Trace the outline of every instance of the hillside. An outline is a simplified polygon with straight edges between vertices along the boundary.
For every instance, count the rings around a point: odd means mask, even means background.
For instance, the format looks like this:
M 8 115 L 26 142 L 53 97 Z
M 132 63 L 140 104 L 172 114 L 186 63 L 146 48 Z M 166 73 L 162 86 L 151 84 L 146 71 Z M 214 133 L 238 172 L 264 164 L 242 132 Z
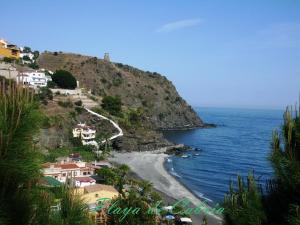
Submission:
M 80 82 L 80 86 L 92 91 L 94 95 L 102 97 L 106 95 L 116 96 L 120 97 L 125 108 L 135 109 L 139 108 L 143 109 L 143 125 L 151 129 L 184 129 L 204 126 L 202 121 L 188 104 L 180 97 L 173 84 L 163 76 L 156 73 L 147 72 L 125 65 L 118 63 L 112 63 L 94 57 L 84 56 L 76 54 L 54 53 L 44 52 L 38 59 L 38 63 L 40 67 L 53 71 L 60 69 L 66 70 L 72 73 Z

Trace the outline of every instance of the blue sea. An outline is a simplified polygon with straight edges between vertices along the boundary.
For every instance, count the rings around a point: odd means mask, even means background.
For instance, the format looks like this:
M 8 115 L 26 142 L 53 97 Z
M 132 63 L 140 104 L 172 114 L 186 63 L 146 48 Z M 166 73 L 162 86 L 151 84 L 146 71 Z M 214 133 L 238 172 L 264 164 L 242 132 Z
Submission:
M 244 109 L 210 108 L 196 108 L 197 114 L 207 123 L 217 124 L 217 128 L 186 130 L 188 131 L 169 131 L 164 133 L 165 137 L 171 141 L 184 144 L 198 149 L 200 151 L 192 151 L 187 154 L 191 157 L 185 158 L 174 156 L 170 157 L 165 164 L 168 170 L 199 197 L 213 204 L 219 203 L 223 201 L 225 195 L 228 191 L 230 180 L 236 180 L 237 175 L 247 176 L 249 171 L 253 171 L 260 184 L 265 184 L 266 180 L 272 177 L 273 171 L 268 158 L 270 151 L 270 143 L 273 129 L 280 129 L 283 122 L 283 110 Z

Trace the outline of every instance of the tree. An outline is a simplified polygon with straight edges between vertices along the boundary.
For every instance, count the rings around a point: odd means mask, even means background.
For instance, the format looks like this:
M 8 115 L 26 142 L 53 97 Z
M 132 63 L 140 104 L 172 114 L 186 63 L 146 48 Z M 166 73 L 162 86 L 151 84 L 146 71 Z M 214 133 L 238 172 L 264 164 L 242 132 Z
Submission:
M 65 187 L 62 187 L 60 191 L 61 192 L 60 201 L 60 210 L 53 212 L 50 218 L 51 220 L 51 224 L 73 225 L 77 224 L 84 225 L 92 225 L 92 223 L 90 219 L 89 218 L 88 211 L 88 207 L 75 192 L 74 190 L 71 190 Z
M 33 134 L 38 131 L 40 119 L 41 119 L 37 104 L 34 100 L 34 91 L 24 88 L 13 83 L 7 85 L 0 83 L 0 142 L 0 198 L 0 221 L 5 221 L 10 225 L 28 225 L 34 207 L 32 191 L 40 174 L 40 169 L 37 154 L 33 144 Z
M 141 196 L 145 197 L 146 195 L 150 193 L 153 187 L 153 184 L 150 182 L 146 180 L 142 180 L 141 182 L 140 180 L 139 186 L 141 187 L 141 191 L 140 192 Z
M 25 56 L 24 55 L 22 59 L 26 61 L 31 61 L 30 57 L 26 55 Z
M 0 84 L 0 189 L 0 224 L 11 225 L 55 225 L 59 224 L 64 225 L 71 225 L 78 224 L 91 225 L 87 212 L 87 206 L 67 188 L 63 188 L 58 196 L 60 200 L 60 208 L 55 211 L 51 210 L 55 197 L 50 190 L 39 186 L 38 182 L 41 177 L 41 166 L 40 168 L 41 157 L 34 144 L 33 136 L 40 128 L 42 117 L 38 102 L 34 96 L 34 90 L 19 86 L 14 82 L 5 83 L 3 80 Z
M 224 204 L 225 210 L 225 217 L 226 225 L 260 225 L 266 223 L 266 216 L 263 207 L 260 190 L 257 187 L 253 174 L 249 174 L 247 180 L 247 184 L 246 186 L 242 178 L 238 176 L 237 183 L 238 189 L 235 191 L 233 187 L 233 183 L 231 183 L 230 188 L 229 194 L 225 198 Z
M 52 81 L 56 83 L 58 87 L 68 89 L 75 89 L 77 87 L 77 83 L 75 78 L 70 72 L 63 70 L 57 70 L 52 76 Z
M 39 65 L 35 62 L 31 62 L 33 63 L 28 64 L 29 67 L 33 69 L 39 69 Z
M 35 61 L 39 56 L 39 51 L 35 51 L 33 52 L 34 58 Z
M 98 176 L 99 175 L 102 176 L 104 178 L 105 184 L 112 185 L 117 185 L 120 179 L 119 175 L 116 172 L 113 168 L 108 168 L 104 167 L 96 171 Z
M 129 191 L 128 196 L 125 198 L 120 196 L 117 198 L 113 200 L 111 204 L 114 204 L 116 201 L 119 208 L 123 209 L 128 208 L 126 209 L 132 208 L 133 210 L 125 217 L 124 218 L 124 214 L 119 213 L 118 214 L 116 210 L 110 214 L 110 219 L 108 223 L 108 225 L 121 225 L 125 224 L 130 225 L 136 225 L 140 224 L 147 225 L 156 225 L 156 219 L 157 215 L 154 213 L 148 213 L 148 210 L 151 206 L 144 200 L 140 198 L 138 194 L 134 191 Z
M 30 53 L 31 52 L 31 48 L 26 46 L 25 46 L 23 50 L 24 53 Z
M 116 116 L 120 114 L 121 110 L 122 103 L 120 98 L 116 96 L 105 96 L 102 101 L 102 105 L 101 105 L 103 108 L 104 109 L 113 115 L 117 115 Z

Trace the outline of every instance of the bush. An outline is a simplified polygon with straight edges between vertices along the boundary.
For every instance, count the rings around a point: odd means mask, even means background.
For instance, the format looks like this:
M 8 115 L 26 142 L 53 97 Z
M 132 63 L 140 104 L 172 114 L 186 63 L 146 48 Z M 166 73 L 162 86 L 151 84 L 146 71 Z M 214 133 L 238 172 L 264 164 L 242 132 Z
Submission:
M 67 101 L 62 102 L 64 101 L 58 101 L 58 105 L 62 107 L 69 108 L 67 107 L 72 108 L 73 107 L 73 103 L 69 100 Z
M 3 61 L 7 63 L 11 63 L 15 60 L 13 58 L 5 57 L 4 56 Z
M 115 86 L 120 86 L 122 83 L 122 79 L 120 78 L 114 78 L 112 83 L 114 87 Z
M 84 109 L 85 108 L 79 107 L 76 106 L 75 109 L 75 111 L 79 114 L 83 113 Z
M 75 89 L 77 85 L 76 79 L 75 78 L 70 72 L 62 70 L 59 70 L 55 72 L 52 77 L 53 82 L 55 82 L 56 83 L 58 87 L 68 89 Z
M 39 51 L 35 51 L 33 52 L 34 58 L 35 61 L 39 56 Z
M 120 98 L 116 96 L 117 97 L 111 96 L 105 96 L 102 101 L 102 105 L 101 106 L 107 111 L 111 114 L 114 115 L 120 115 L 121 109 L 121 107 L 122 103 Z
M 56 83 L 52 81 L 47 81 L 47 87 L 50 88 L 55 88 L 56 87 Z
M 25 56 L 24 55 L 22 59 L 26 61 L 31 61 L 30 57 L 26 55 Z
M 39 69 L 39 67 L 35 62 L 33 63 L 28 64 L 29 67 L 33 69 Z
M 79 100 L 74 103 L 76 106 L 82 106 L 82 102 L 83 101 Z
M 48 87 L 41 87 L 39 90 L 39 91 L 38 95 L 37 95 L 39 99 L 43 104 L 47 105 L 47 100 L 53 100 L 53 95 L 51 91 Z

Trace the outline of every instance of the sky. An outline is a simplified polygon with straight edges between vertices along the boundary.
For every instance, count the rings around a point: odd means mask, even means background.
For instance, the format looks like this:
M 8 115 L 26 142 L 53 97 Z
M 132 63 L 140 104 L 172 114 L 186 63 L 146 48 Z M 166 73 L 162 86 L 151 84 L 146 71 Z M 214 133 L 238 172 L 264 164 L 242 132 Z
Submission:
M 147 1 L 129 0 L 123 1 L 112 0 L 108 1 L 96 0 L 34 0 L 26 1 L 6 0 L 1 3 L 1 14 L 0 37 L 20 46 L 29 46 L 33 49 L 41 51 L 58 51 L 79 53 L 103 58 L 104 52 L 109 52 L 112 61 L 131 65 L 144 70 L 161 73 L 171 80 L 181 95 L 193 106 L 238 107 L 261 108 L 283 108 L 298 101 L 300 90 L 300 0 L 294 0 L 184 0 L 152 0 Z

